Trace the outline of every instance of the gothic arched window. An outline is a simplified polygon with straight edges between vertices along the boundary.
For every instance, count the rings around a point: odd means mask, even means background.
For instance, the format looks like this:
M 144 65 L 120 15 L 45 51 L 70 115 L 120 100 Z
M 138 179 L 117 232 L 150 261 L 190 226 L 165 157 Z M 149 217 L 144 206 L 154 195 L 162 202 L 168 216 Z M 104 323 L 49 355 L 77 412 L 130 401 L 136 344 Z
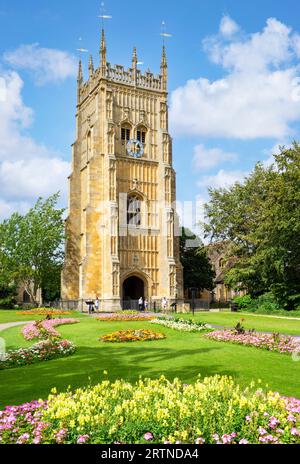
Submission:
M 145 145 L 146 141 L 147 129 L 143 126 L 139 126 L 137 129 L 137 140 L 141 142 Z
M 128 142 L 131 138 L 131 128 L 129 124 L 123 124 L 121 128 L 121 140 L 124 142 Z
M 142 221 L 141 222 L 142 216 L 142 201 L 141 197 L 135 194 L 134 195 L 130 195 L 128 196 L 127 205 L 127 224 L 130 226 L 140 226 Z

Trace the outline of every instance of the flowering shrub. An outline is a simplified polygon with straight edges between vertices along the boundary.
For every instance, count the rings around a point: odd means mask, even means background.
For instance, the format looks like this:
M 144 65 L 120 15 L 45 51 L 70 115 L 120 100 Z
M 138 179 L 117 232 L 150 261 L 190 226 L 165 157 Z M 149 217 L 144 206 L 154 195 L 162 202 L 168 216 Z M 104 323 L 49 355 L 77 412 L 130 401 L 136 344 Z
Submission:
M 32 340 L 36 338 L 42 339 L 46 339 L 50 337 L 60 338 L 60 334 L 53 328 L 62 325 L 67 325 L 72 324 L 79 323 L 79 320 L 68 318 L 58 318 L 56 319 L 52 319 L 40 321 L 34 321 L 30 323 L 23 327 L 22 332 L 23 335 L 26 340 Z
M 34 345 L 29 348 L 22 348 L 13 351 L 9 351 L 5 354 L 4 358 L 0 360 L 0 370 L 22 366 L 52 359 L 59 357 L 68 356 L 74 353 L 76 349 L 75 345 L 71 342 L 67 340 L 58 341 L 44 340 Z
M 135 315 L 140 314 L 139 311 L 135 310 L 119 310 L 121 311 L 117 311 L 116 314 L 122 314 L 131 315 Z
M 0 413 L 0 443 L 67 443 L 89 443 L 93 444 L 116 443 L 132 444 L 149 442 L 154 443 L 240 444 L 281 443 L 300 444 L 300 401 L 293 398 L 283 398 L 279 394 L 255 389 L 253 383 L 245 391 L 235 384 L 231 378 L 216 376 L 202 380 L 198 379 L 195 384 L 187 385 L 176 379 L 171 382 L 164 377 L 156 380 L 141 379 L 134 385 L 122 380 L 112 383 L 105 381 L 95 386 L 59 394 L 53 391 L 46 403 L 33 403 L 18 407 L 7 408 Z
M 228 330 L 217 330 L 205 335 L 207 337 L 213 339 L 217 341 L 226 341 L 234 343 L 266 349 L 270 351 L 274 351 L 282 353 L 291 353 L 289 354 L 300 352 L 300 341 L 295 338 L 287 336 L 276 334 L 265 334 L 250 332 L 242 334 Z
M 189 332 L 193 332 L 202 331 L 210 329 L 210 326 L 204 323 L 193 321 L 195 320 L 176 319 L 163 317 L 159 317 L 159 318 L 152 320 L 151 323 L 156 324 L 162 325 L 169 328 L 179 331 Z
M 134 330 L 120 331 L 105 335 L 100 338 L 101 341 L 106 342 L 120 343 L 123 342 L 144 341 L 148 341 L 159 340 L 166 338 L 164 334 L 160 333 L 156 333 L 146 329 L 136 329 Z
M 40 308 L 36 309 L 23 311 L 18 311 L 17 314 L 26 315 L 39 315 L 46 316 L 69 315 L 71 314 L 71 312 L 63 310 L 54 309 L 44 308 Z
M 126 322 L 131 321 L 150 321 L 155 318 L 153 317 L 138 313 L 134 314 L 126 313 L 123 314 L 119 313 L 118 313 L 110 315 L 97 317 L 96 319 L 100 321 L 122 321 Z

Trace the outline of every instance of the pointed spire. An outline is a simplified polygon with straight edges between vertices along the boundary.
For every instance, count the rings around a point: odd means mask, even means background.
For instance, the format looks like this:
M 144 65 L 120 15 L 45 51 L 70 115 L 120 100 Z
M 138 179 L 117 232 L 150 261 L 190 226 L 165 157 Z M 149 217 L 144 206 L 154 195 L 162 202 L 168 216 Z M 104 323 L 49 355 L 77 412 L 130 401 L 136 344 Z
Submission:
M 78 72 L 78 76 L 77 81 L 79 85 L 82 85 L 83 81 L 83 77 L 82 62 L 80 58 L 79 63 Z
M 168 79 L 168 67 L 167 63 L 166 48 L 164 44 L 163 46 L 161 63 L 161 67 L 162 85 L 162 90 L 166 92 L 168 83 L 167 81 Z
M 93 76 L 94 72 L 94 68 L 93 59 L 92 55 L 90 55 L 89 64 L 89 77 L 91 78 Z
M 82 62 L 80 58 L 79 62 L 78 73 L 77 82 L 78 88 L 77 93 L 77 97 L 78 103 L 80 102 L 80 98 L 81 88 L 83 84 L 83 77 Z
M 137 56 L 137 50 L 135 46 L 133 50 L 132 63 L 132 68 L 135 69 L 137 68 L 138 59 Z
M 138 64 L 137 51 L 135 46 L 133 50 L 132 62 L 133 76 L 133 80 L 136 86 L 137 80 L 137 66 Z
M 107 57 L 106 56 L 106 46 L 105 33 L 103 28 L 102 31 L 101 39 L 100 52 L 100 64 L 101 74 L 104 78 L 106 74 Z

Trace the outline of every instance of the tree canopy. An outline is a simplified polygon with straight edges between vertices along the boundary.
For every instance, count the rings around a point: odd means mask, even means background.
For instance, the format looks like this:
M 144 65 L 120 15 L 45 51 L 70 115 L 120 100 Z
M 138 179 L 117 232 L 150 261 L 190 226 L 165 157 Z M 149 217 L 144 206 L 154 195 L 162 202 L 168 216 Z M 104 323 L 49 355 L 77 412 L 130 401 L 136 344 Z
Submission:
M 228 272 L 225 279 L 226 283 L 234 287 L 244 288 L 253 296 L 271 291 L 280 305 L 288 309 L 292 309 L 300 305 L 300 145 L 296 142 L 288 149 L 282 147 L 280 153 L 274 156 L 274 163 L 268 167 L 258 162 L 253 171 L 243 182 L 239 182 L 227 189 L 210 189 L 210 199 L 206 207 L 206 231 L 212 242 L 220 240 L 228 240 L 231 245 L 228 251 L 230 255 L 236 257 L 235 264 Z
M 209 290 L 213 290 L 214 286 L 214 280 L 215 274 L 212 268 L 206 249 L 200 239 L 188 229 L 182 227 L 182 234 L 180 238 L 180 256 L 184 271 L 184 289 L 193 288 L 198 288 L 201 292 L 205 289 Z
M 63 217 L 64 209 L 57 209 L 58 193 L 43 201 L 41 197 L 26 215 L 15 213 L 8 219 L 3 221 L 0 225 L 0 283 L 8 285 L 23 285 L 33 302 L 36 303 L 39 289 L 45 294 L 53 296 L 59 294 L 59 277 L 63 260 L 64 221 Z

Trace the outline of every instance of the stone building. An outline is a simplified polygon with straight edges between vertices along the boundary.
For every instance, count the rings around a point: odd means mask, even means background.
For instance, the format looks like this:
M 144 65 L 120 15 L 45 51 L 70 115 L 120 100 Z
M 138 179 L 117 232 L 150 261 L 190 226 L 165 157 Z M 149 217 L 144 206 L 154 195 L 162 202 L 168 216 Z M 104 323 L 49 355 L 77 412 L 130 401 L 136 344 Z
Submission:
M 218 242 L 208 246 L 208 255 L 216 275 L 214 282 L 215 282 L 215 287 L 211 295 L 211 300 L 215 302 L 222 303 L 226 303 L 232 301 L 233 298 L 237 296 L 242 296 L 246 293 L 245 290 L 236 290 L 225 284 L 225 277 L 227 272 L 231 269 L 235 262 L 236 258 L 228 253 L 230 243 L 225 241 L 226 242 Z
M 170 304 L 176 299 L 179 305 L 183 299 L 182 268 L 179 258 L 179 243 L 177 217 L 175 209 L 176 193 L 175 174 L 172 164 L 172 140 L 168 131 L 167 60 L 165 46 L 162 51 L 161 72 L 156 76 L 149 71 L 142 73 L 138 68 L 137 51 L 133 50 L 132 65 L 128 70 L 119 65 L 113 66 L 108 62 L 105 35 L 102 30 L 100 49 L 100 65 L 96 70 L 91 56 L 89 64 L 89 80 L 84 82 L 82 64 L 80 60 L 78 76 L 78 98 L 76 118 L 77 137 L 73 149 L 69 197 L 69 214 L 66 224 L 67 239 L 65 264 L 62 276 L 62 300 L 81 302 L 98 297 L 100 301 L 100 309 L 104 311 L 119 310 L 125 301 L 136 300 L 143 296 L 150 302 L 160 302 L 164 296 Z

